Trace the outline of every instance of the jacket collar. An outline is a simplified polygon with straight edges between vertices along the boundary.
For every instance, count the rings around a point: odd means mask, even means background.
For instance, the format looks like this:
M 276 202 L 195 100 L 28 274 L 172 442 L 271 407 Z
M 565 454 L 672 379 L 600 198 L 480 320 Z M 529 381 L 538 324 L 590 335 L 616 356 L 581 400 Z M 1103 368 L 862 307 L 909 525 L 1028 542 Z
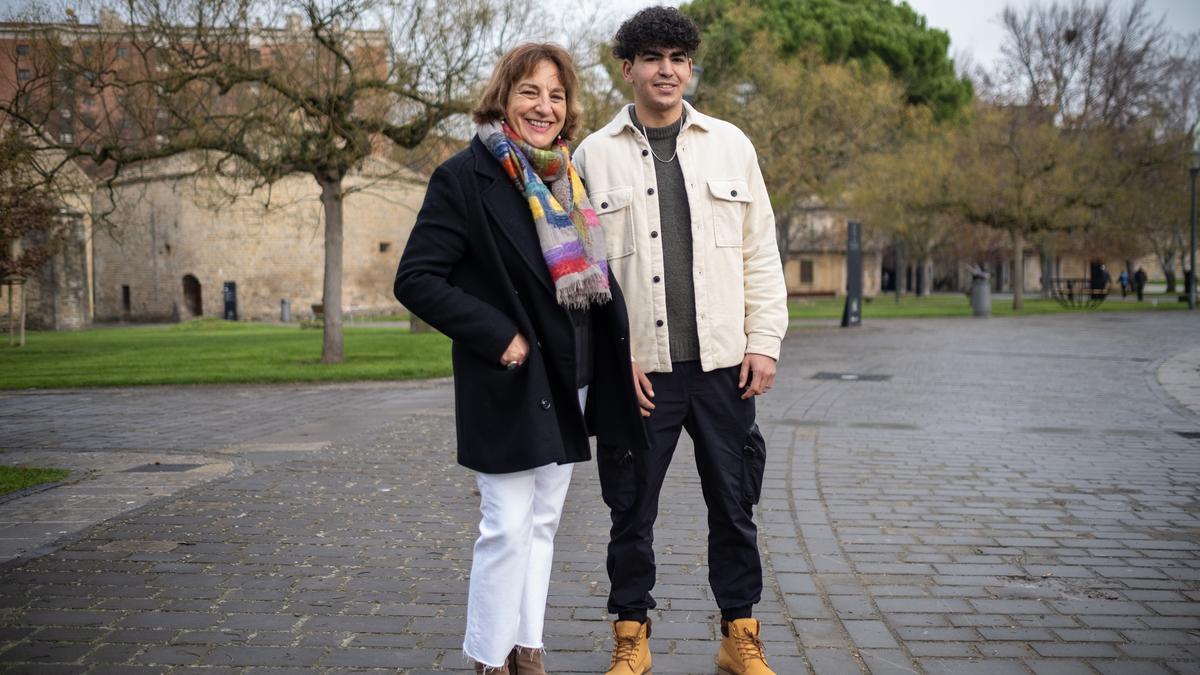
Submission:
M 612 136 L 616 136 L 627 129 L 632 132 L 641 133 L 641 129 L 633 124 L 630 111 L 634 104 L 628 104 L 622 108 L 604 128 L 605 132 Z M 712 124 L 713 118 L 701 113 L 685 100 L 683 104 L 685 112 L 685 117 L 681 132 L 694 126 L 701 131 L 708 131 Z

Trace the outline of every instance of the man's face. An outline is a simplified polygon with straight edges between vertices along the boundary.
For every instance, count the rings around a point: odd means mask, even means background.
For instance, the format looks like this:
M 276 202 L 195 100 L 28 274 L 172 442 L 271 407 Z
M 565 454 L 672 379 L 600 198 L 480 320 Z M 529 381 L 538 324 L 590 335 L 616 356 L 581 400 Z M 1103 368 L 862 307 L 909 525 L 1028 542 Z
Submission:
M 635 103 L 640 107 L 661 112 L 668 112 L 681 107 L 683 95 L 692 75 L 692 60 L 684 50 L 675 48 L 653 48 L 637 55 L 633 61 L 624 61 L 622 66 L 624 79 L 633 86 Z

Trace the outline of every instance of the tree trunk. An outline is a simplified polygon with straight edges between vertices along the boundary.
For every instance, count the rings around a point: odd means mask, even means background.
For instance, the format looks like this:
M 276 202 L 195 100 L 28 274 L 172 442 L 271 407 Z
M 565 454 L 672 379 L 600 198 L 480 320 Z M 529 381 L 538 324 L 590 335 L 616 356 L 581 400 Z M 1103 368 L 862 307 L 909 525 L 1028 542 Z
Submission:
M 899 303 L 904 292 L 907 281 L 907 276 L 906 263 L 903 250 L 903 244 L 898 240 L 895 245 L 895 287 L 894 291 L 895 295 L 895 302 Z
M 1012 231 L 1013 256 L 1011 285 L 1013 296 L 1013 308 L 1014 312 L 1022 311 L 1024 304 L 1024 277 L 1025 273 L 1024 254 L 1024 238 L 1020 232 Z
M 344 361 L 342 306 L 343 240 L 343 206 L 342 177 L 338 175 L 317 178 L 321 188 L 321 201 L 324 209 L 325 231 L 324 279 L 323 288 L 323 341 L 321 362 L 327 364 L 340 363 Z
M 1175 282 L 1174 265 L 1175 253 L 1160 256 L 1159 261 L 1167 283 L 1166 293 L 1174 293 L 1176 289 Z
M 14 317 L 14 303 L 13 292 L 14 284 L 7 282 L 8 298 L 8 313 L 7 313 L 9 332 L 9 347 L 15 346 L 15 327 L 16 325 Z
M 1052 297 L 1053 287 L 1053 280 L 1055 276 L 1054 263 L 1054 255 L 1043 245 L 1039 250 L 1041 274 L 1041 298 L 1048 299 Z
M 21 289 L 20 308 L 19 346 L 24 347 L 26 343 L 26 286 L 24 282 L 18 285 Z

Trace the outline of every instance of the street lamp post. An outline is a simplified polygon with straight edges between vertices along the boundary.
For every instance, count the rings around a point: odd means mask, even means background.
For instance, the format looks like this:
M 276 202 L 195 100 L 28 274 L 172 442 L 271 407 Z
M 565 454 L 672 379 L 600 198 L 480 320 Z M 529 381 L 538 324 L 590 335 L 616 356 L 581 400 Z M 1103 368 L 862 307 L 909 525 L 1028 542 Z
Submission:
M 1188 304 L 1189 310 L 1195 310 L 1197 306 L 1197 286 L 1200 279 L 1197 275 L 1197 175 L 1200 171 L 1200 121 L 1198 121 L 1192 130 L 1192 142 L 1191 165 L 1189 170 L 1191 193 L 1190 216 L 1191 235 L 1190 240 L 1190 281 L 1188 297 Z

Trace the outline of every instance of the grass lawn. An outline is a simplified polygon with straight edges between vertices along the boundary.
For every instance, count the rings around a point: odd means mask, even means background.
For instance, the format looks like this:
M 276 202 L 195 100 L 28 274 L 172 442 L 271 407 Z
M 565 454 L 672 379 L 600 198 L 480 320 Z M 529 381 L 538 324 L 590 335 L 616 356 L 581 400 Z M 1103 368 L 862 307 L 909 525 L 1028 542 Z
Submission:
M 360 380 L 397 380 L 450 375 L 450 340 L 437 333 L 412 334 L 395 328 L 344 328 L 345 363 L 334 365 L 320 365 L 322 331 L 210 319 L 168 326 L 105 328 L 74 332 L 30 332 L 25 348 L 8 348 L 6 339 L 0 343 L 0 389 L 179 384 L 355 381 Z
M 952 317 L 972 317 L 969 298 L 964 294 L 938 294 L 926 297 L 903 296 L 898 304 L 892 295 L 882 295 L 863 303 L 863 319 Z M 1176 294 L 1148 296 L 1143 303 L 1111 296 L 1094 310 L 1066 310 L 1054 300 L 1026 297 L 1024 310 L 1019 315 L 1036 315 L 1040 314 L 1128 311 L 1162 311 L 1186 309 L 1186 303 L 1178 302 Z M 789 303 L 789 316 L 794 319 L 841 319 L 845 298 L 792 298 Z M 1011 296 L 992 298 L 992 316 L 1013 316 Z
M 66 477 L 70 472 L 59 469 L 45 469 L 21 467 L 0 466 L 0 495 L 6 494 L 41 484 L 60 480 Z

